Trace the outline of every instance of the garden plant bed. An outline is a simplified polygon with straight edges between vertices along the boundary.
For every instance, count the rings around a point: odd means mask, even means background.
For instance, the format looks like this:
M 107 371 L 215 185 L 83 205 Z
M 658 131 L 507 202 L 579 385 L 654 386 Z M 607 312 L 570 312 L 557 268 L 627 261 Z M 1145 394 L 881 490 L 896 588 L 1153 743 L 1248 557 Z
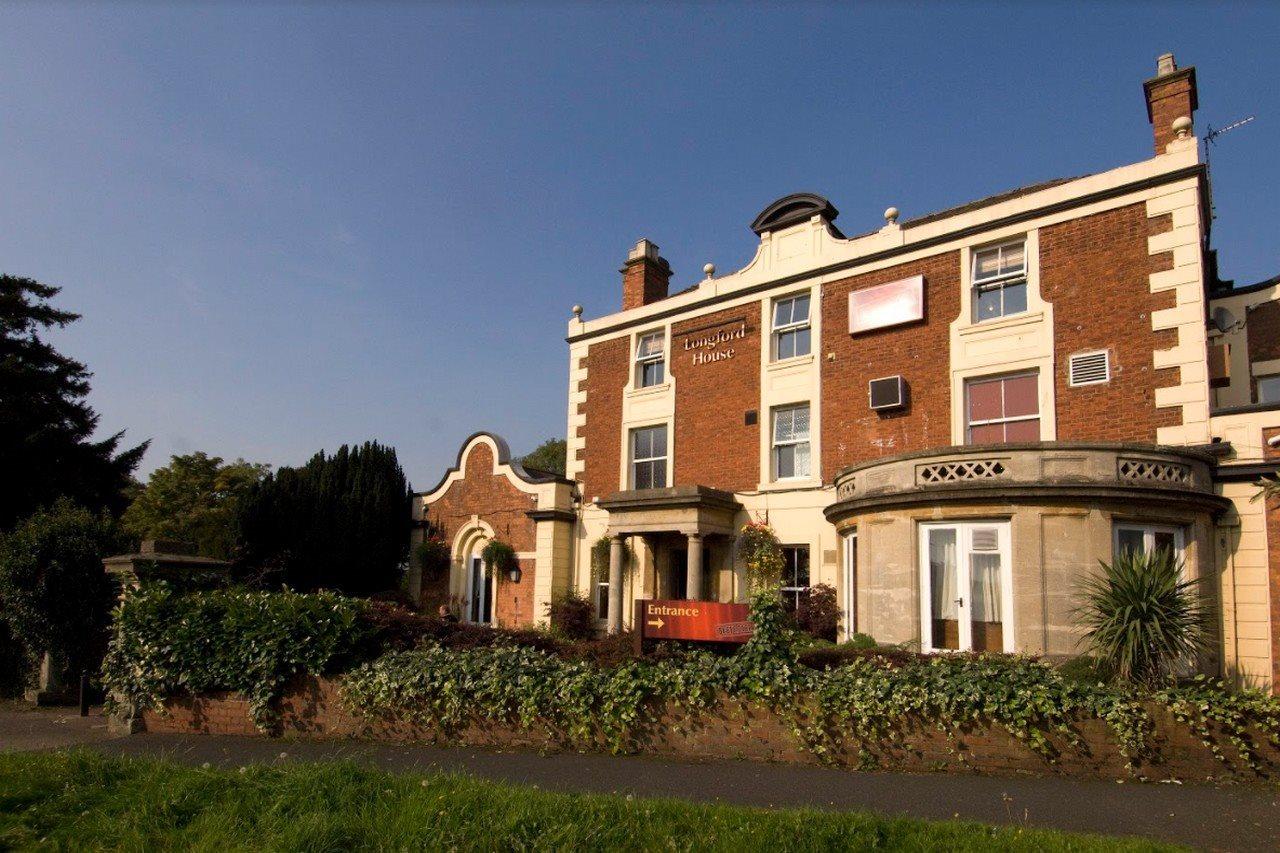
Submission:
M 397 614 L 332 594 L 225 592 L 184 595 L 157 588 L 130 596 L 120 610 L 105 673 L 115 710 L 154 731 L 349 737 L 508 749 L 563 750 L 824 764 L 861 769 L 1057 774 L 1107 779 L 1280 779 L 1280 700 L 1257 692 L 1231 692 L 1209 679 L 1138 687 L 1071 678 L 1035 659 L 1011 655 L 922 656 L 900 649 L 841 649 L 800 655 L 776 595 L 761 593 L 752 602 L 753 639 L 730 654 L 668 647 L 641 658 L 625 651 L 624 638 L 569 643 L 543 632 L 503 632 L 443 625 L 416 614 Z

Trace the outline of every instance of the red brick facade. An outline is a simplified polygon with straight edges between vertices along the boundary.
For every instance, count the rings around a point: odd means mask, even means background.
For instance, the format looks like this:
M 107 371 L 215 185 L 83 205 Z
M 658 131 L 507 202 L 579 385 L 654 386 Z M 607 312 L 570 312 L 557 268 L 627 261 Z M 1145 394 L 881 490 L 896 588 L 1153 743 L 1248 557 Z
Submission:
M 1155 388 L 1179 384 L 1177 368 L 1155 370 L 1152 352 L 1177 345 L 1176 330 L 1152 331 L 1151 312 L 1175 306 L 1174 292 L 1150 293 L 1149 274 L 1169 267 L 1170 255 L 1149 256 L 1147 236 L 1171 229 L 1170 216 L 1147 219 L 1145 204 L 1136 204 L 1040 229 L 1040 292 L 1054 310 L 1056 419 L 1058 440 L 1140 441 L 1155 442 L 1157 427 L 1181 424 L 1180 408 L 1155 408 Z M 1091 350 L 1110 350 L 1112 380 L 1105 384 L 1069 387 L 1070 355 Z
M 675 381 L 677 416 L 674 428 L 674 484 L 699 484 L 729 491 L 742 491 L 755 488 L 760 479 L 759 448 L 760 429 L 768 429 L 768 413 L 757 412 L 757 424 L 746 425 L 746 412 L 760 407 L 760 350 L 763 338 L 758 305 L 753 303 L 673 324 L 668 367 Z M 696 346 L 697 342 L 719 332 L 731 333 L 741 329 L 744 335 L 709 348 Z
M 474 442 L 462 463 L 467 476 L 450 485 L 445 493 L 434 501 L 427 510 L 428 519 L 443 530 L 442 539 L 451 545 L 458 533 L 470 526 L 473 515 L 491 527 L 496 538 L 508 543 L 518 552 L 532 553 L 536 546 L 536 523 L 525 514 L 536 506 L 534 496 L 516 489 L 504 473 L 497 471 L 493 449 L 486 442 Z M 499 626 L 530 625 L 539 614 L 533 613 L 533 559 L 520 560 L 524 576 L 519 584 L 514 584 L 504 577 L 497 578 L 494 614 Z
M 821 359 L 822 407 L 822 475 L 828 481 L 842 466 L 916 449 L 951 445 L 949 350 L 950 325 L 960 311 L 960 257 L 956 251 L 823 285 L 822 294 L 823 340 L 814 346 Z M 923 274 L 925 282 L 925 321 L 856 335 L 847 334 L 849 292 L 905 278 Z M 909 404 L 905 409 L 882 412 L 870 410 L 867 394 L 869 380 L 900 373 L 907 382 Z

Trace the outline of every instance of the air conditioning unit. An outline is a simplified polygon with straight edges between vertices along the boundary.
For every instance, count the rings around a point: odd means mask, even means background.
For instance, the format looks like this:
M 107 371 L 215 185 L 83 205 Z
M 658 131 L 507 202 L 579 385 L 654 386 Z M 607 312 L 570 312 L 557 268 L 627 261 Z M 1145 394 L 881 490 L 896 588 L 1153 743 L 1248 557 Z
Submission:
M 901 374 L 877 379 L 869 380 L 869 396 L 871 410 L 885 410 L 899 408 L 906 405 L 906 385 Z

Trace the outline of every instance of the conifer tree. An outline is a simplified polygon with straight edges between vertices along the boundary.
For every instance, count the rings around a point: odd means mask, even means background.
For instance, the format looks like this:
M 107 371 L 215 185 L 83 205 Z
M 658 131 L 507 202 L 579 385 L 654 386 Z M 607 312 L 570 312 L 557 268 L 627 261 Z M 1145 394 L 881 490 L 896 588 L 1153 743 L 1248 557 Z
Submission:
M 84 364 L 62 355 L 42 338 L 43 331 L 64 327 L 78 319 L 79 315 L 53 307 L 49 302 L 61 289 L 26 278 L 0 274 L 0 470 L 4 470 L 4 487 L 0 489 L 0 530 L 10 529 L 19 521 L 63 496 L 94 511 L 106 510 L 117 516 L 128 503 L 126 492 L 131 476 L 147 447 L 147 443 L 117 453 L 123 432 L 98 440 L 92 440 L 99 416 L 86 402 L 91 375 Z
M 255 485 L 243 501 L 239 522 L 239 562 L 246 571 L 267 570 L 289 586 L 304 591 L 326 588 L 357 596 L 397 588 L 407 555 L 410 529 L 410 489 L 393 449 L 371 441 L 352 448 L 344 445 L 331 456 L 322 451 L 300 468 L 282 468 Z

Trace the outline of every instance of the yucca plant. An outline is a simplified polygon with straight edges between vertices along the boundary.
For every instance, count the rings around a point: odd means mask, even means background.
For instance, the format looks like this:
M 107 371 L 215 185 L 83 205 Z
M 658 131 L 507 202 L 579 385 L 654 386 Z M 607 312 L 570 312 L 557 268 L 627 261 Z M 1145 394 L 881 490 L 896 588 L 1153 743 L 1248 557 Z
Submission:
M 1078 620 L 1089 629 L 1080 642 L 1116 679 L 1150 686 L 1176 674 L 1179 668 L 1186 665 L 1206 644 L 1207 612 L 1202 603 L 1194 582 L 1183 578 L 1181 561 L 1167 548 L 1152 553 L 1122 552 L 1109 564 L 1101 560 L 1102 573 L 1086 579 L 1082 585 L 1084 604 L 1077 609 Z

